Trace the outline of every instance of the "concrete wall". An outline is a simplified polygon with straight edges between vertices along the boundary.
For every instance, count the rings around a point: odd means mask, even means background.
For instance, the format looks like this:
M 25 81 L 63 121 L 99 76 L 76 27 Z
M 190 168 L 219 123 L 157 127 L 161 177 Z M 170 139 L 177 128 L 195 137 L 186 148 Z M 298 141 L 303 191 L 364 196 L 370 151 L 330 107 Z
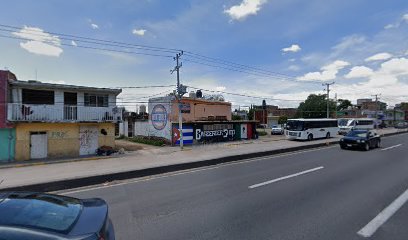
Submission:
M 15 158 L 18 161 L 30 159 L 30 132 L 41 132 L 43 131 L 47 132 L 48 140 L 48 158 L 75 157 L 79 156 L 79 130 L 80 126 L 98 126 L 98 139 L 99 147 L 104 145 L 114 147 L 115 145 L 115 138 L 114 134 L 115 128 L 113 123 L 96 123 L 92 124 L 78 123 L 20 123 L 16 125 L 16 135 Z M 106 129 L 107 135 L 100 134 L 101 129 Z
M 9 95 L 9 80 L 16 80 L 16 76 L 12 73 L 8 71 L 0 71 L 0 128 L 11 128 L 12 124 L 8 123 L 7 120 L 7 103 L 10 102 Z
M 185 105 L 190 106 L 190 112 L 182 113 L 183 122 L 190 122 L 202 120 L 206 120 L 210 116 L 216 117 L 217 116 L 225 116 L 227 120 L 231 120 L 231 104 L 227 102 L 216 102 L 194 99 L 190 99 L 186 98 L 181 102 Z M 171 122 L 178 122 L 178 105 L 177 101 L 172 101 L 172 107 Z

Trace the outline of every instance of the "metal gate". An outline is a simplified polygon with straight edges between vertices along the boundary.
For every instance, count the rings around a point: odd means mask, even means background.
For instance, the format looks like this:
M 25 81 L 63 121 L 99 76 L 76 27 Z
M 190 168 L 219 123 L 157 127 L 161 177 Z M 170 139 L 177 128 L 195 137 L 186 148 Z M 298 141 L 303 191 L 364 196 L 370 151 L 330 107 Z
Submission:
M 31 132 L 30 135 L 31 135 L 30 150 L 30 159 L 39 159 L 46 158 L 48 153 L 48 140 L 47 133 L 45 132 Z
M 0 129 L 0 162 L 9 162 L 13 160 L 14 160 L 15 148 L 15 146 L 16 132 L 14 128 L 9 128 L 11 129 Z

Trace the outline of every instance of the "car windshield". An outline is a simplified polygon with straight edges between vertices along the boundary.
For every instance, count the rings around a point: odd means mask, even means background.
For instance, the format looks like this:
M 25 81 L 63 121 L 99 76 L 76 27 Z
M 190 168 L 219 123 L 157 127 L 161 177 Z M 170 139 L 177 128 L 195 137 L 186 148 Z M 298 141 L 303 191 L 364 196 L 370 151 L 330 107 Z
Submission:
M 273 125 L 272 128 L 278 128 L 278 126 L 277 125 Z
M 288 130 L 297 131 L 302 131 L 304 126 L 304 122 L 302 121 L 288 121 L 287 124 L 287 128 Z
M 346 135 L 349 137 L 358 137 L 365 138 L 367 135 L 367 131 L 351 131 Z
M 63 233 L 69 230 L 79 216 L 82 206 L 79 200 L 73 198 L 37 193 L 12 193 L 7 196 L 0 197 L 0 225 L 7 226 L 19 226 L 31 228 L 42 229 Z

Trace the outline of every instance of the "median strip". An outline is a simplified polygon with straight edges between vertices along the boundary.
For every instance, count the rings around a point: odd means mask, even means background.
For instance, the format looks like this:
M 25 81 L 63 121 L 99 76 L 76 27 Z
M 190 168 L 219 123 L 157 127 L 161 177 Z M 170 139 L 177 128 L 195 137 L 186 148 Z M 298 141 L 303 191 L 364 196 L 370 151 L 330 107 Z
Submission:
M 300 172 L 286 176 L 278 178 L 268 181 L 264 182 L 249 186 L 249 187 L 247 188 L 252 189 L 266 185 L 281 181 L 287 179 L 295 177 L 309 173 L 320 170 L 324 168 L 325 167 L 322 166 L 318 167 L 311 169 Z
M 408 189 L 396 199 L 387 207 L 381 212 L 371 221 L 364 227 L 359 231 L 356 233 L 359 235 L 367 238 L 372 236 L 377 230 L 380 227 L 402 207 L 408 199 Z

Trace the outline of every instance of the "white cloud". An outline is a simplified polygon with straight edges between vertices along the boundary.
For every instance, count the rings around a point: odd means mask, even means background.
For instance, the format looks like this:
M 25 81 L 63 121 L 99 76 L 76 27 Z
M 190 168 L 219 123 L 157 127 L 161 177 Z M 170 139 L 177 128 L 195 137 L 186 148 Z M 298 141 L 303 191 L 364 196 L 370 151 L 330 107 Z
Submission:
M 218 86 L 214 89 L 216 89 L 216 91 L 223 91 L 227 88 L 224 86 Z
M 335 79 L 337 75 L 338 71 L 350 65 L 347 61 L 337 60 L 332 63 L 328 65 L 322 67 L 320 72 L 311 72 L 307 73 L 303 76 L 297 78 L 298 80 L 307 81 L 326 81 Z
M 78 46 L 76 42 L 73 40 L 71 41 L 71 45 L 76 47 L 77 46 Z
M 403 22 L 408 23 L 408 13 L 406 14 L 404 14 L 397 22 L 390 24 L 387 25 L 383 28 L 386 29 L 399 28 Z
M 34 27 L 30 27 L 24 26 L 21 30 L 17 32 L 11 33 L 28 41 L 20 43 L 21 47 L 31 53 L 42 55 L 50 56 L 59 57 L 63 50 L 61 47 L 61 41 L 58 36 L 50 35 L 52 34 L 47 33 L 42 29 Z
M 366 62 L 372 61 L 376 61 L 387 60 L 393 57 L 393 55 L 389 53 L 385 52 L 381 53 L 379 53 L 365 59 Z
M 131 32 L 135 35 L 142 36 L 146 35 L 145 34 L 146 30 L 144 29 L 135 29 Z
M 363 66 L 355 66 L 357 67 L 353 67 L 348 74 L 345 75 L 345 78 L 349 79 L 354 78 L 364 78 L 369 77 L 373 75 L 373 70 L 370 68 Z
M 256 15 L 261 8 L 261 6 L 267 2 L 267 0 L 243 0 L 239 5 L 235 5 L 224 11 L 227 15 L 229 15 L 232 20 L 243 20 L 250 15 Z
M 284 48 L 283 47 L 282 52 L 286 53 L 287 52 L 295 52 L 293 53 L 301 51 L 301 47 L 299 45 L 295 44 L 294 44 L 289 47 Z
M 97 24 L 93 23 L 91 23 L 91 28 L 94 29 L 99 29 L 99 26 Z
M 290 65 L 288 68 L 288 70 L 293 71 L 299 71 L 300 69 L 300 67 L 296 65 Z

